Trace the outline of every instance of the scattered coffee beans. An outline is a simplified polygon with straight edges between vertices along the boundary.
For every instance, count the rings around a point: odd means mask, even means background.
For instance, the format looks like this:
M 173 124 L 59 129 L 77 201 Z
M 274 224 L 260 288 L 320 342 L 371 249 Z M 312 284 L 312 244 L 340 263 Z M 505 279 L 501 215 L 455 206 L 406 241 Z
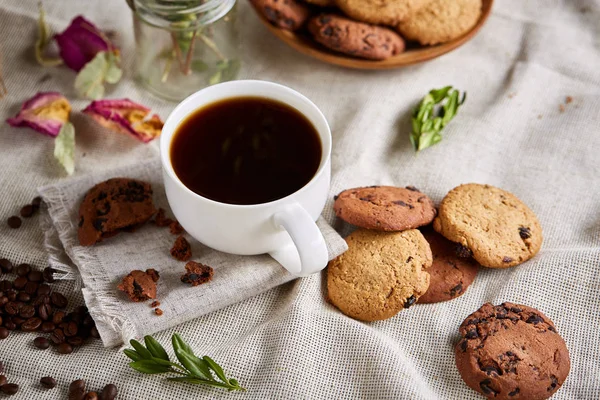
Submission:
M 89 392 L 84 396 L 84 400 L 98 400 L 98 396 L 96 392 L 92 391 L 90 392 Z
M 44 281 L 50 283 L 54 282 L 54 274 L 56 271 L 56 270 L 50 267 L 46 267 L 43 271 L 43 277 Z
M 41 385 L 45 388 L 50 389 L 54 388 L 55 387 L 57 383 L 55 379 L 53 377 L 47 376 L 49 377 L 42 377 L 40 380 Z
M 12 229 L 17 229 L 21 227 L 22 221 L 18 216 L 12 216 L 8 218 L 7 222 L 8 226 Z
M 16 384 L 15 384 L 8 383 L 1 386 L 0 385 L 0 390 L 1 392 L 10 396 L 16 394 L 19 390 L 19 386 Z
M 42 201 L 41 197 L 38 196 L 33 199 L 31 204 L 34 209 L 37 210 L 39 209 Z
M 31 266 L 29 264 L 25 263 L 21 264 L 19 264 L 16 268 L 16 273 L 19 277 L 23 277 L 28 275 L 31 270 Z
M 69 344 L 65 342 L 66 343 L 62 343 L 57 346 L 57 351 L 61 354 L 69 354 L 73 352 L 73 347 Z
M 85 389 L 86 385 L 84 380 L 81 379 L 73 381 L 69 386 L 68 393 L 68 400 L 81 400 L 84 398 L 86 391 Z
M 9 330 L 5 327 L 0 327 L 0 340 L 5 339 L 9 336 Z
M 36 337 L 34 340 L 34 346 L 38 348 L 39 349 L 45 349 L 49 348 L 50 344 L 50 342 L 44 337 Z
M 26 205 L 22 207 L 20 211 L 20 215 L 25 218 L 30 218 L 34 213 L 34 209 L 32 205 Z
M 0 259 L 0 270 L 4 273 L 11 273 L 13 270 L 13 264 L 7 259 Z
M 0 386 L 1 386 L 7 383 L 7 379 L 6 376 L 2 375 L 0 375 Z
M 100 395 L 100 400 L 114 400 L 116 397 L 118 393 L 117 387 L 113 384 L 109 384 L 105 386 Z

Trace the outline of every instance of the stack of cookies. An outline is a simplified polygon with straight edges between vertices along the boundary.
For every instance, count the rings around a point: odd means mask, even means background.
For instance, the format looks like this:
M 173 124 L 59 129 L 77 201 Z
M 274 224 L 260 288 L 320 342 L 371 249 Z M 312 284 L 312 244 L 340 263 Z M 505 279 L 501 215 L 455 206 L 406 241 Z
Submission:
M 450 300 L 462 295 L 473 282 L 480 267 L 504 268 L 517 266 L 536 255 L 542 244 L 542 230 L 536 215 L 513 194 L 489 185 L 465 184 L 452 189 L 444 198 L 437 211 L 430 198 L 413 187 L 374 186 L 349 189 L 336 196 L 334 206 L 336 216 L 359 228 L 347 237 L 348 251 L 330 262 L 327 269 L 328 300 L 347 316 L 364 321 L 385 320 L 416 303 L 435 303 Z M 462 378 L 468 386 L 491 399 L 546 399 L 552 396 L 564 382 L 570 370 L 570 361 L 567 347 L 551 320 L 535 308 L 507 302 L 497 306 L 487 303 L 466 318 L 459 328 L 461 338 L 455 346 L 456 365 Z
M 421 45 L 434 45 L 450 41 L 459 37 L 471 30 L 476 24 L 481 14 L 482 0 L 303 0 L 250 0 L 254 7 L 266 19 L 276 26 L 291 31 L 307 30 L 315 41 L 331 50 L 355 57 L 376 60 L 382 60 L 403 52 L 405 48 L 405 40 L 417 42 Z

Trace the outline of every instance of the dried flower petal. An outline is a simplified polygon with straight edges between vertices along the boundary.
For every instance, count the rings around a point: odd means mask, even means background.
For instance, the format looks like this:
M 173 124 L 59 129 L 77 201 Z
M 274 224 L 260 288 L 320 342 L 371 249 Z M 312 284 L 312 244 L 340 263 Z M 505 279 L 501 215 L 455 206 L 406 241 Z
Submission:
M 81 16 L 79 16 L 72 20 L 68 28 L 63 32 L 55 36 L 56 41 L 60 49 L 60 55 L 68 67 L 76 71 L 80 70 L 90 61 L 95 57 L 98 52 L 105 51 L 114 50 L 115 48 L 108 39 L 98 28 Z
M 74 86 L 80 96 L 89 98 L 95 100 L 102 98 L 104 94 L 104 82 L 113 83 L 117 83 L 120 79 L 122 75 L 122 71 L 119 66 L 120 61 L 120 57 L 113 52 L 105 52 L 103 51 L 96 54 L 96 56 L 81 69 L 76 78 Z
M 15 127 L 29 127 L 41 133 L 54 137 L 58 135 L 60 130 L 64 123 L 68 121 L 71 109 L 69 102 L 64 96 L 56 92 L 43 92 L 37 94 L 23 104 L 20 111 L 16 117 L 7 119 L 8 124 Z
M 75 131 L 73 126 L 70 122 L 66 122 L 62 127 L 58 136 L 56 137 L 55 142 L 54 156 L 64 168 L 69 175 L 73 174 L 75 167 Z
M 163 127 L 163 123 L 159 116 L 155 114 L 151 114 L 150 109 L 142 105 L 135 103 L 128 99 L 115 99 L 111 100 L 102 100 L 94 101 L 82 111 L 89 115 L 102 125 L 112 130 L 130 135 L 145 143 L 149 142 L 159 136 Z

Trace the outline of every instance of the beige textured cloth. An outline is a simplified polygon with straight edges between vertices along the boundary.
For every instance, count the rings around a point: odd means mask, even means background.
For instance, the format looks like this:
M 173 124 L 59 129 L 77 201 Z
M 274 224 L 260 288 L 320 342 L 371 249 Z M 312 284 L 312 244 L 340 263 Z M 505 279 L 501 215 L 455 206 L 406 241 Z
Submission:
M 309 97 L 321 108 L 333 128 L 332 194 L 351 186 L 380 183 L 402 185 L 413 184 L 439 201 L 450 188 L 465 182 L 489 183 L 513 192 L 537 212 L 546 236 L 540 255 L 523 266 L 506 270 L 484 270 L 462 298 L 442 304 L 417 305 L 389 320 L 367 324 L 347 318 L 325 302 L 323 274 L 289 282 L 267 292 L 156 334 L 157 339 L 166 344 L 174 331 L 182 334 L 200 354 L 209 354 L 250 390 L 242 395 L 166 382 L 160 376 L 144 376 L 130 370 L 123 355 L 98 343 L 61 357 L 52 350 L 38 351 L 31 346 L 33 334 L 15 334 L 0 343 L 0 359 L 4 360 L 9 378 L 23 387 L 16 399 L 65 399 L 66 385 L 75 378 L 86 378 L 95 389 L 113 381 L 119 387 L 122 399 L 238 398 L 243 399 L 478 399 L 482 398 L 464 385 L 454 365 L 453 347 L 460 322 L 484 302 L 514 301 L 538 308 L 551 318 L 568 345 L 572 360 L 571 374 L 553 399 L 598 399 L 600 395 L 600 295 L 600 215 L 598 201 L 600 197 L 600 4 L 593 0 L 497 0 L 490 21 L 472 41 L 448 55 L 423 64 L 392 71 L 354 71 L 327 65 L 299 54 L 274 38 L 242 0 L 240 7 L 244 62 L 241 77 L 270 80 L 288 85 Z M 11 95 L 0 102 L 0 119 L 16 113 L 22 101 L 40 90 L 58 90 L 73 98 L 73 73 L 63 68 L 45 69 L 34 64 L 31 54 L 37 14 L 35 0 L 3 0 L 0 4 L 0 44 L 5 55 L 4 75 Z M 35 195 L 37 187 L 59 182 L 63 176 L 52 158 L 52 141 L 29 130 L 0 125 L 0 217 L 12 215 Z M 77 175 L 84 176 L 156 156 L 155 143 L 147 146 L 99 128 L 77 112 L 74 116 L 78 143 Z M 443 133 L 443 142 L 415 156 L 408 139 L 411 109 L 429 89 L 449 84 L 469 92 L 467 102 Z M 73 15 L 84 14 L 101 27 L 120 30 L 126 63 L 132 63 L 130 16 L 123 0 L 88 1 L 58 0 L 45 2 L 51 26 L 63 28 Z M 14 232 L 0 222 L 0 255 L 18 262 L 28 261 L 44 266 L 43 236 L 34 217 Z M 128 73 L 122 83 L 106 95 L 117 98 L 126 96 L 155 108 L 165 118 L 174 105 L 155 99 L 134 84 Z M 56 377 L 61 385 L 49 392 L 39 388 L 38 379 L 46 374 Z M 323 216 L 344 234 L 347 228 L 335 222 L 329 202 Z M 71 282 L 62 285 L 73 301 L 83 301 Z M 80 100 L 73 103 L 76 110 L 88 104 Z M 564 106 L 566 96 L 574 100 Z
M 79 217 L 79 206 L 86 192 L 95 184 L 114 177 L 125 177 L 145 181 L 152 185 L 156 207 L 165 209 L 167 216 L 171 215 L 163 185 L 160 161 L 155 160 L 136 165 L 95 174 L 38 189 L 46 205 L 42 211 L 42 226 L 45 233 L 50 266 L 71 276 L 81 277 L 85 302 L 95 322 L 105 346 L 113 346 L 124 343 L 128 343 L 130 339 L 161 331 L 264 292 L 291 280 L 293 276 L 268 255 L 248 257 L 222 253 L 211 249 L 201 244 L 188 235 L 184 234 L 191 246 L 193 260 L 211 266 L 215 271 L 213 279 L 209 283 L 196 287 L 184 284 L 180 280 L 185 263 L 174 259 L 169 253 L 177 236 L 171 234 L 168 227 L 159 227 L 151 223 L 146 224 L 132 233 L 122 233 L 93 246 L 81 246 L 78 241 L 77 228 Z M 157 299 L 164 314 L 159 317 L 153 311 L 148 302 L 133 303 L 116 287 L 120 280 L 132 270 L 145 270 L 151 267 L 160 273 L 160 279 L 157 285 Z M 347 250 L 346 242 L 321 217 L 317 223 L 325 239 L 330 260 Z M 66 252 L 68 260 L 63 257 Z

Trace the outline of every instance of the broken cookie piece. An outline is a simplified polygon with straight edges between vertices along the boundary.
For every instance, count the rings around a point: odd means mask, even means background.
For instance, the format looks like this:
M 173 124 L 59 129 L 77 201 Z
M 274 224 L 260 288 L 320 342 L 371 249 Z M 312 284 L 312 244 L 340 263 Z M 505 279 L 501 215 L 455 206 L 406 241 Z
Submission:
M 158 227 L 166 227 L 171 225 L 174 221 L 171 219 L 166 217 L 165 214 L 165 210 L 161 208 L 160 207 L 154 221 L 155 223 Z
M 214 271 L 211 267 L 203 264 L 191 261 L 186 264 L 185 268 L 187 272 L 181 276 L 181 281 L 185 283 L 191 284 L 193 286 L 197 286 L 204 283 L 208 282 L 212 279 Z
M 135 302 L 140 302 L 156 298 L 156 283 L 159 279 L 159 275 L 157 271 L 153 269 L 149 269 L 144 272 L 140 270 L 134 270 L 124 277 L 121 283 L 116 287 L 121 291 L 125 292 L 130 299 Z
M 184 231 L 183 227 L 180 225 L 178 221 L 175 220 L 171 222 L 169 226 L 171 234 L 178 235 L 182 234 Z
M 178 236 L 170 252 L 173 257 L 180 261 L 186 261 L 190 259 L 192 255 L 191 247 L 188 241 L 182 236 Z
M 156 212 L 152 197 L 153 193 L 151 185 L 142 181 L 124 178 L 113 178 L 95 185 L 86 194 L 79 208 L 79 222 L 78 237 L 80 245 L 89 246 L 115 235 L 122 231 L 132 230 L 149 220 Z

